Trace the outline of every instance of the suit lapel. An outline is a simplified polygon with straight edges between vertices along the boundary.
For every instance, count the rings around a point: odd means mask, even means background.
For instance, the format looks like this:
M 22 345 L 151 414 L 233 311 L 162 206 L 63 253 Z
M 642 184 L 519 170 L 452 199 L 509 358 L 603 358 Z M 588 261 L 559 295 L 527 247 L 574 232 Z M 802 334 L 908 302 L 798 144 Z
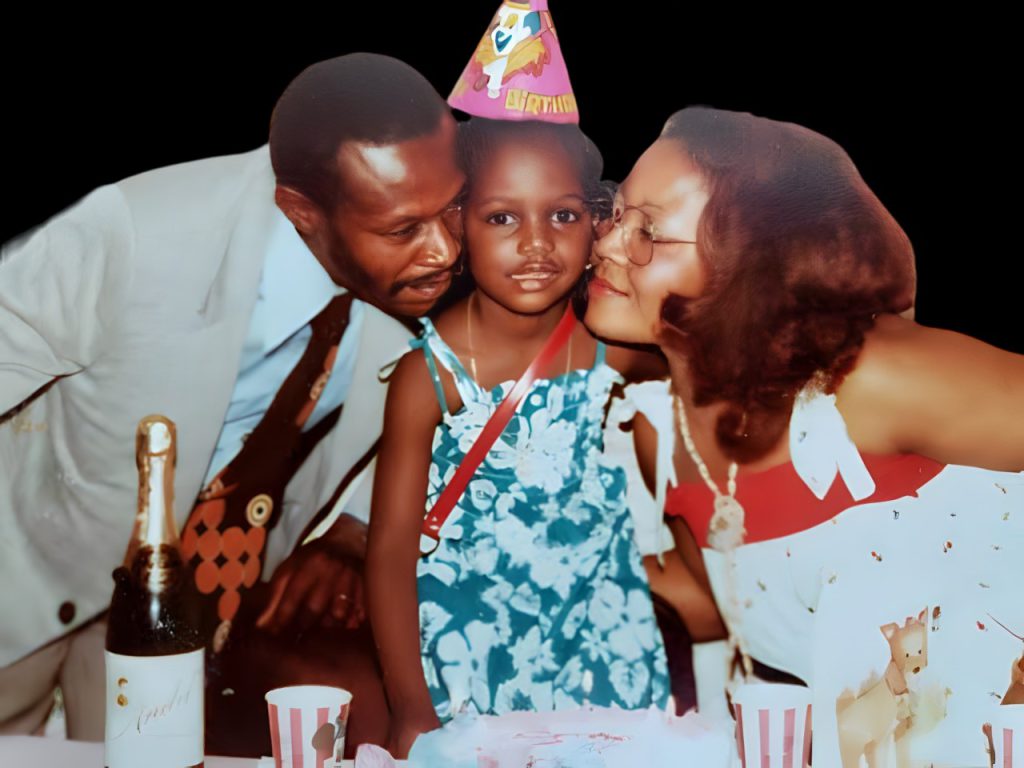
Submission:
M 218 270 L 204 298 L 199 313 L 209 322 L 187 346 L 194 359 L 195 372 L 202 372 L 204 396 L 192 399 L 179 417 L 178 432 L 182 447 L 179 451 L 178 492 L 184 504 L 179 504 L 179 513 L 185 514 L 200 490 L 221 431 L 236 381 L 241 354 L 258 291 L 264 257 L 274 217 L 273 176 L 265 153 L 258 153 L 251 180 L 244 194 L 239 217 Z

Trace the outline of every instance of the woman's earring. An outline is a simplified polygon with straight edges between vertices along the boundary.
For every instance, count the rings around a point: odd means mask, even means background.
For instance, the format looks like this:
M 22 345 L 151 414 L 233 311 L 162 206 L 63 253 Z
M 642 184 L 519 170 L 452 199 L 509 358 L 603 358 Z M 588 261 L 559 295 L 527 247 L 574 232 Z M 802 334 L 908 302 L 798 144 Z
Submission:
M 452 272 L 453 277 L 459 276 L 463 273 L 465 264 L 465 260 L 464 255 L 460 254 L 457 261 L 456 265 L 453 267 Z

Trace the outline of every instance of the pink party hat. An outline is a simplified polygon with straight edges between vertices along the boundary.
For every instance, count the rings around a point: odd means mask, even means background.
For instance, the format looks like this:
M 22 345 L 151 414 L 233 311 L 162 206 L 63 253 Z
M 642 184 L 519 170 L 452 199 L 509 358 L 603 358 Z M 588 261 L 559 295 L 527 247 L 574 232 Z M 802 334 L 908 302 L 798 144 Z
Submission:
M 504 0 L 448 99 L 449 105 L 472 115 L 487 118 L 509 120 L 539 120 L 558 123 L 579 123 L 579 117 L 576 102 L 546 0 L 531 0 L 519 2 Z

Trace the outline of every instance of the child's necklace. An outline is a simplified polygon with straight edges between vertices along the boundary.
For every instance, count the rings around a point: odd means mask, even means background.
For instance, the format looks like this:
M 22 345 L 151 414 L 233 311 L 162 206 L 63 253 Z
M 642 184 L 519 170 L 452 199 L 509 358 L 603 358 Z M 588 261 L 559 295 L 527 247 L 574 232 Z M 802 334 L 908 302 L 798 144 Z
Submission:
M 474 301 L 476 296 L 475 290 L 470 296 L 467 302 L 466 325 L 467 344 L 469 351 L 469 364 L 471 376 L 478 385 L 481 383 L 478 375 L 473 342 L 472 338 L 472 314 Z M 567 356 L 565 374 L 568 375 L 571 366 L 572 356 L 572 336 L 570 335 L 567 346 Z

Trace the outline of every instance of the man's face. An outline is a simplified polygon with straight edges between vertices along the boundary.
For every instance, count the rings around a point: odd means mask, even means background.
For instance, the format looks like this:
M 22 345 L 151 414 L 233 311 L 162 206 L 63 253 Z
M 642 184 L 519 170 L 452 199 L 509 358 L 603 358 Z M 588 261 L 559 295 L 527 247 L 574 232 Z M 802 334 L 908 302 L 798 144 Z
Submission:
M 455 121 L 445 114 L 434 133 L 394 144 L 381 146 L 346 141 L 337 153 L 337 170 L 341 181 L 337 207 L 322 214 L 322 236 L 306 240 L 334 281 L 391 315 L 418 316 L 427 313 L 449 286 L 460 248 L 460 214 L 453 206 L 465 180 L 455 159 Z

